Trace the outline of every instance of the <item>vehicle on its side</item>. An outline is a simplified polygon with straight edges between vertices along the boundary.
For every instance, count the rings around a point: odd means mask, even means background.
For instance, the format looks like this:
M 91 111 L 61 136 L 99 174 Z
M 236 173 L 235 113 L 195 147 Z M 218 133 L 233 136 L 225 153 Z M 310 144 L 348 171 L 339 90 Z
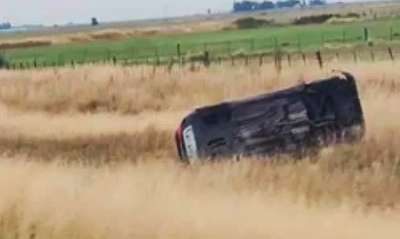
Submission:
M 365 133 L 365 123 L 355 78 L 350 73 L 341 72 L 344 77 L 334 76 L 309 83 L 305 83 L 285 89 L 235 101 L 225 102 L 196 109 L 184 118 L 175 133 L 176 143 L 180 159 L 185 162 L 191 162 L 197 160 L 246 156 L 271 156 L 279 154 L 289 154 L 301 156 L 309 152 L 317 152 L 323 147 L 333 143 L 350 143 L 359 141 Z

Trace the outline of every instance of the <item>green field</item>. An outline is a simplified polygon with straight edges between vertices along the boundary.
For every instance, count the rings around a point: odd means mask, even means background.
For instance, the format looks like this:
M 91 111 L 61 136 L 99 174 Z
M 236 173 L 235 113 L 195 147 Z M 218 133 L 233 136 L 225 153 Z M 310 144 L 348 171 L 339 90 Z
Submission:
M 137 37 L 128 39 L 109 41 L 98 41 L 86 43 L 74 43 L 41 47 L 8 50 L 7 53 L 14 63 L 25 62 L 33 63 L 36 58 L 37 65 L 48 64 L 62 64 L 72 62 L 99 61 L 108 60 L 114 57 L 120 60 L 125 59 L 129 60 L 155 58 L 155 57 L 166 58 L 178 56 L 177 44 L 180 43 L 180 51 L 182 55 L 189 54 L 198 54 L 207 49 L 211 55 L 233 54 L 239 51 L 244 52 L 256 52 L 273 50 L 278 47 L 288 50 L 307 50 L 320 48 L 327 44 L 354 43 L 362 43 L 364 39 L 364 27 L 368 28 L 370 39 L 375 40 L 379 39 L 387 41 L 393 41 L 400 40 L 400 19 L 389 19 L 376 21 L 313 25 L 301 26 L 273 26 L 265 28 L 249 30 L 226 30 L 178 35 L 143 37 Z

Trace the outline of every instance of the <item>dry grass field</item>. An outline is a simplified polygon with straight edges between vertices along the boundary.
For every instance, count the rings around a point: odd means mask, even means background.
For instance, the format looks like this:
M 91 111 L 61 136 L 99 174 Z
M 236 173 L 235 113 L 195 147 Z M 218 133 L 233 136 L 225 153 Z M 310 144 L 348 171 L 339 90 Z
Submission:
M 0 238 L 83 238 L 87 239 L 160 238 L 260 238 L 283 239 L 304 238 L 317 239 L 354 239 L 399 238 L 400 172 L 399 166 L 400 152 L 400 79 L 400 72 L 392 63 L 383 61 L 378 63 L 362 63 L 330 62 L 323 71 L 315 65 L 303 66 L 301 62 L 278 75 L 273 66 L 213 66 L 192 71 L 184 68 L 174 68 L 170 73 L 165 68 L 92 65 L 70 68 L 15 71 L 0 71 Z M 208 164 L 184 165 L 177 162 L 173 134 L 182 116 L 195 107 L 243 97 L 292 85 L 302 80 L 307 81 L 330 75 L 329 70 L 338 68 L 350 71 L 357 77 L 367 124 L 367 135 L 360 144 L 323 150 L 317 161 L 306 159 L 295 162 L 289 159 L 273 163 L 267 161 L 217 162 Z

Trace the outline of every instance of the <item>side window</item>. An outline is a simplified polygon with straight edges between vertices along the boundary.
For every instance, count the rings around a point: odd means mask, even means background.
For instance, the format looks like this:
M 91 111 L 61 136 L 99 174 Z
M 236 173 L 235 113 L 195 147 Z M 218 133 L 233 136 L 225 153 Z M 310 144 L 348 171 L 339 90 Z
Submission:
M 319 111 L 319 117 L 324 118 L 330 118 L 335 117 L 335 103 L 331 96 L 332 95 L 326 94 L 328 95 L 325 95 L 322 101 L 320 110 Z
M 306 106 L 307 106 L 309 118 L 312 120 L 320 119 L 328 117 L 329 118 L 334 116 L 335 114 L 335 102 L 331 95 L 324 92 L 309 91 L 304 94 L 304 95 L 303 99 Z

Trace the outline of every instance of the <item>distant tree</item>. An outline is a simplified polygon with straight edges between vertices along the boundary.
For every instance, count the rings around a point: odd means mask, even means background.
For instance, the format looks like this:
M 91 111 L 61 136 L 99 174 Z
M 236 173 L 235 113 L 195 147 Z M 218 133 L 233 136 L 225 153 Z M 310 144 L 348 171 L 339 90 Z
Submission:
M 301 4 L 302 3 L 298 0 L 287 0 L 283 1 L 278 1 L 276 4 L 278 8 L 291 8 Z
M 99 25 L 97 18 L 92 18 L 91 20 L 91 24 L 92 26 L 96 26 Z
M 11 24 L 8 22 L 4 23 L 1 23 L 0 25 L 0 29 L 10 29 L 11 28 Z
M 257 2 L 250 1 L 244 0 L 246 1 L 239 2 L 235 2 L 234 5 L 234 12 L 244 12 L 251 11 L 255 10 L 257 3 Z
M 265 1 L 259 4 L 261 5 L 259 6 L 260 10 L 264 10 L 273 9 L 275 8 L 275 3 L 271 1 Z
M 309 5 L 310 3 L 310 6 L 325 5 L 326 4 L 326 0 L 310 0 Z

